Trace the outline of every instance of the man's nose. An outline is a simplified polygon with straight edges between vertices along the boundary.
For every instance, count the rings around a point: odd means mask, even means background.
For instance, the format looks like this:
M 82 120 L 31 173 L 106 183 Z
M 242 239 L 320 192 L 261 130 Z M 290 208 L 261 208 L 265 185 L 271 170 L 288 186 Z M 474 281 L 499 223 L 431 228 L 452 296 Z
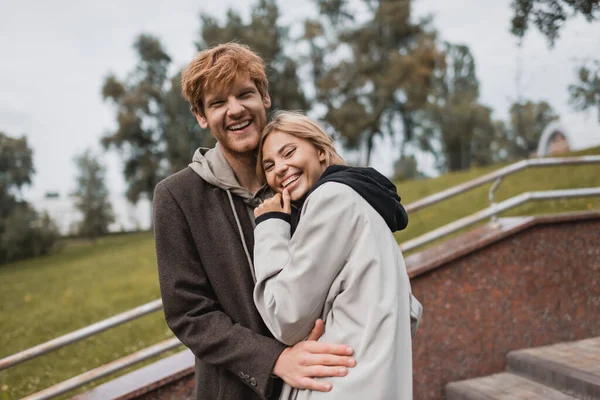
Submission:
M 233 117 L 238 116 L 243 113 L 244 108 L 237 98 L 233 97 L 228 100 L 228 114 Z

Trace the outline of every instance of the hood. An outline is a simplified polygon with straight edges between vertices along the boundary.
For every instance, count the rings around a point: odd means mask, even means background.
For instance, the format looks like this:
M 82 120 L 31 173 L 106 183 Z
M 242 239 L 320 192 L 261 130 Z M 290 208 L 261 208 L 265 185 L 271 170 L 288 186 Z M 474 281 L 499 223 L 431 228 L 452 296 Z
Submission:
M 334 165 L 328 167 L 323 173 L 315 185 L 299 202 L 295 202 L 296 207 L 301 208 L 304 200 L 313 191 L 321 185 L 327 182 L 338 182 L 349 186 L 365 199 L 383 218 L 392 232 L 395 232 L 406 228 L 408 221 L 408 217 L 404 208 L 400 202 L 401 198 L 396 191 L 396 187 L 391 181 L 376 170 L 372 168 L 366 168 L 352 167 L 341 165 Z
M 255 207 L 261 202 L 260 194 L 264 191 L 260 189 L 256 196 L 250 191 L 243 187 L 239 184 L 231 167 L 227 161 L 218 142 L 214 148 L 198 148 L 194 154 L 192 161 L 189 165 L 203 180 L 221 189 L 228 191 L 237 196 L 241 197 L 246 204 Z

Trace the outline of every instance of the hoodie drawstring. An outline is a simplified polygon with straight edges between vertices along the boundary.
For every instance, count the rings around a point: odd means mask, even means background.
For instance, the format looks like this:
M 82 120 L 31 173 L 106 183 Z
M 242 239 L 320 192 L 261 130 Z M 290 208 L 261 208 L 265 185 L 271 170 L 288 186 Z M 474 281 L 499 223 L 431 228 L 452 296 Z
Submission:
M 229 190 L 226 190 L 232 210 L 236 221 L 237 225 L 241 238 L 242 244 L 248 260 L 251 271 L 253 282 L 256 283 L 256 278 L 253 264 L 252 259 L 248 250 L 248 248 L 244 238 L 244 235 L 240 221 L 236 211 L 232 196 Z

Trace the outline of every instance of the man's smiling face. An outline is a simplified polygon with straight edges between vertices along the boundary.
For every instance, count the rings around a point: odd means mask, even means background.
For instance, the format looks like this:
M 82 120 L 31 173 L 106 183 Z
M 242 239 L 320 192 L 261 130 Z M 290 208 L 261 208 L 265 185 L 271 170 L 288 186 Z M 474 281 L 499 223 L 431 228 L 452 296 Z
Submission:
M 261 96 L 254 82 L 248 77 L 244 75 L 239 75 L 231 87 L 220 91 L 209 92 L 204 95 L 204 116 L 197 116 L 198 122 L 202 128 L 209 128 L 222 147 L 223 152 L 233 156 L 245 154 L 255 151 L 258 145 L 261 132 L 266 124 L 266 110 L 270 107 L 271 103 L 269 95 Z

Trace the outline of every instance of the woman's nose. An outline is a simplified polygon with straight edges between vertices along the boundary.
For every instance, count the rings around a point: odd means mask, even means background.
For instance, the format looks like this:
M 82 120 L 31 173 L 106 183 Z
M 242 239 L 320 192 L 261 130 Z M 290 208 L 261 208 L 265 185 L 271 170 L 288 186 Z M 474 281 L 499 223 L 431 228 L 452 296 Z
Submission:
M 278 175 L 284 175 L 288 168 L 286 164 L 287 163 L 279 163 L 275 165 L 275 170 Z

